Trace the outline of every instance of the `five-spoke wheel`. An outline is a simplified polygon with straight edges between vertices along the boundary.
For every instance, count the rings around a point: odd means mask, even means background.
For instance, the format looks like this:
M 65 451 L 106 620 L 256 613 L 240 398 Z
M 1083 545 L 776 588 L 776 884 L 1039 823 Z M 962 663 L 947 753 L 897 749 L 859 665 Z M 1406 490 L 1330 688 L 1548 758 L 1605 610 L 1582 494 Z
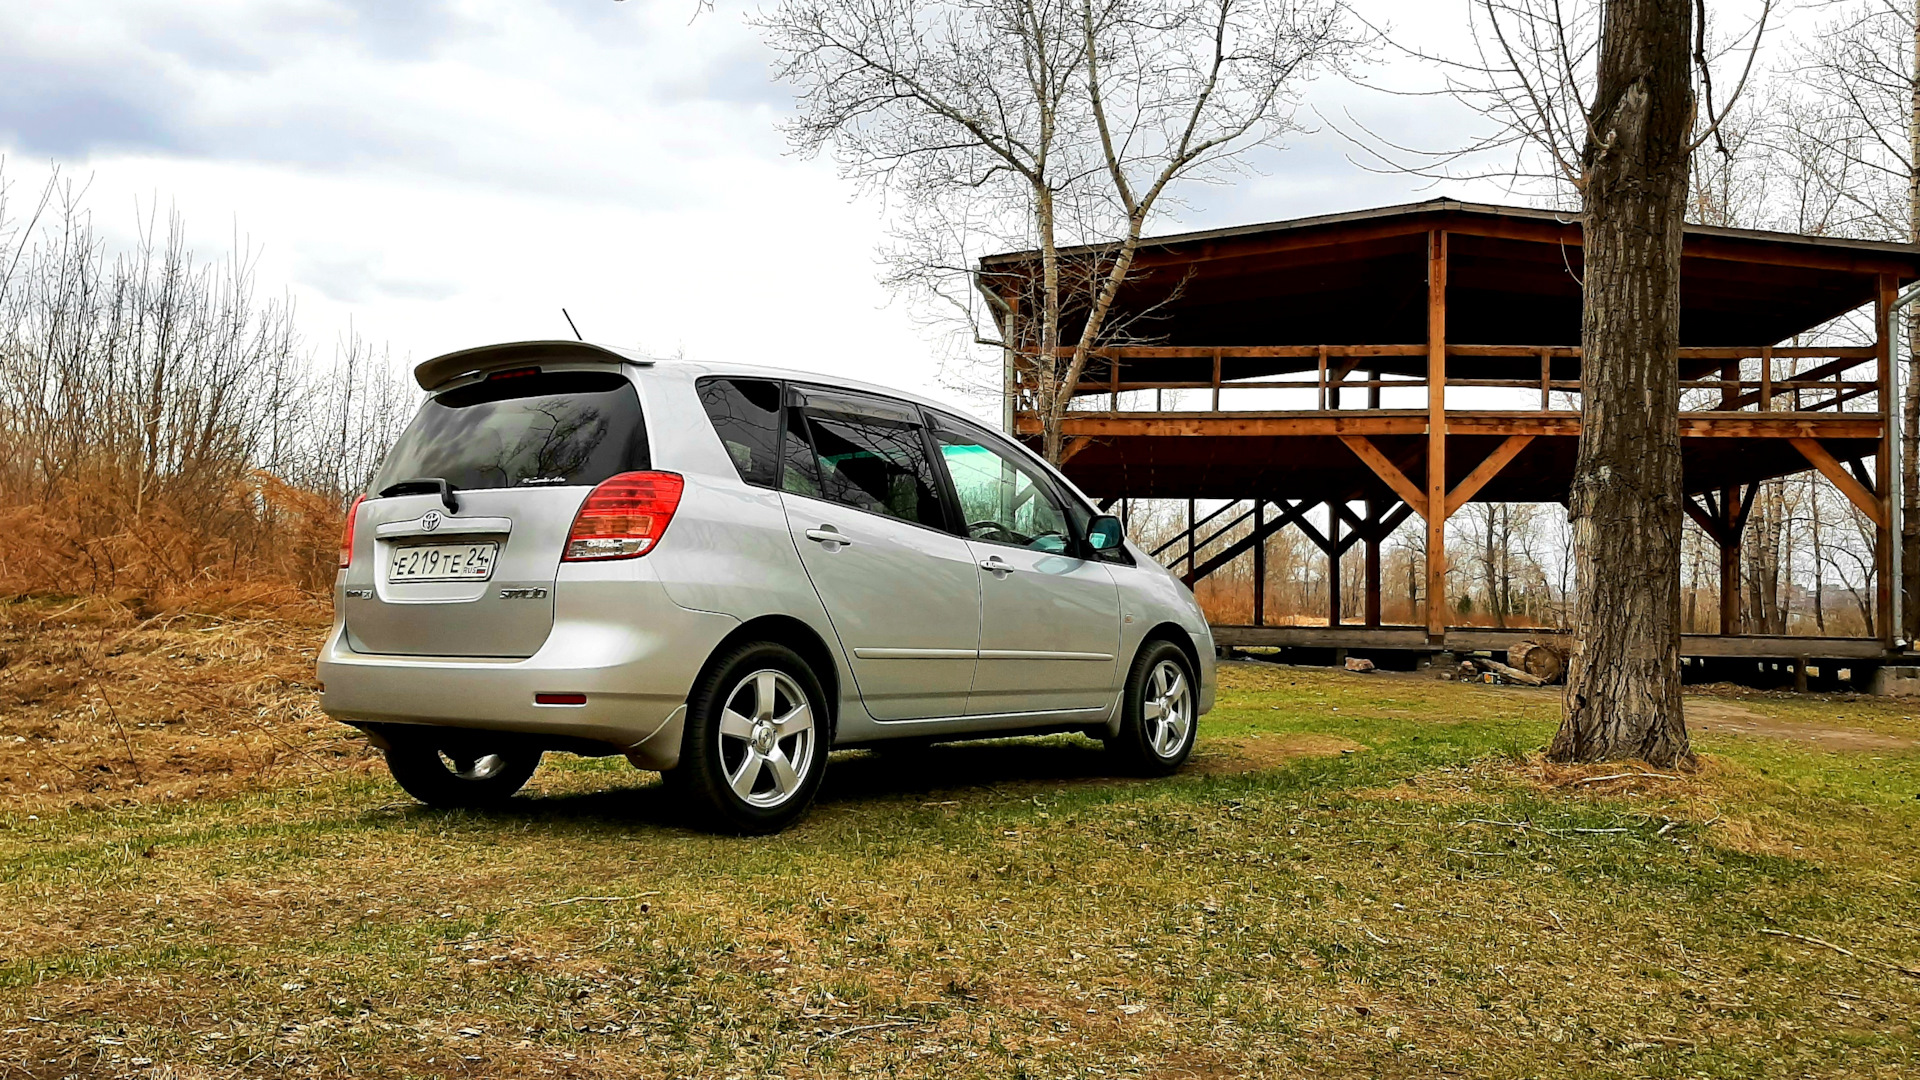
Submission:
M 777 807 L 797 795 L 816 749 L 816 729 L 812 705 L 793 677 L 773 667 L 746 674 L 726 697 L 720 719 L 720 756 L 727 785 L 739 798 L 754 807 Z
M 800 656 L 782 644 L 763 642 L 739 646 L 711 664 L 690 699 L 680 762 L 670 780 L 690 796 L 704 824 L 720 831 L 766 834 L 784 827 L 805 813 L 823 777 L 830 745 L 828 705 L 817 677 Z
M 1107 739 L 1108 746 L 1134 771 L 1163 776 L 1179 768 L 1191 753 L 1196 731 L 1197 699 L 1190 661 L 1177 645 L 1165 640 L 1153 640 L 1142 648 L 1128 674 L 1119 733 Z

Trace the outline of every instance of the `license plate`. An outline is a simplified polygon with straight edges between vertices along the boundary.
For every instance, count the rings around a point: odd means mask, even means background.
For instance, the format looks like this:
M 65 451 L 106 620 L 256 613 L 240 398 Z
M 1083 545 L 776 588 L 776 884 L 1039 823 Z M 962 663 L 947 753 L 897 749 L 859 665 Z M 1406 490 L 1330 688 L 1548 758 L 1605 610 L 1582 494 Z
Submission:
M 387 581 L 394 583 L 455 580 L 487 580 L 491 575 L 498 546 L 496 541 L 452 544 L 416 545 L 393 548 Z

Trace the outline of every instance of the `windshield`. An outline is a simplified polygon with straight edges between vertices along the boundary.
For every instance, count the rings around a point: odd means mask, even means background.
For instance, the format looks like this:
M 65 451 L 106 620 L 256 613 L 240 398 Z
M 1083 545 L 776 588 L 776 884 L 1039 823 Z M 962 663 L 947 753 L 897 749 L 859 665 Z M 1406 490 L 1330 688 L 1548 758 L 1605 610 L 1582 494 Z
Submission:
M 483 381 L 447 391 L 428 400 L 389 454 L 371 488 L 374 493 L 407 479 L 440 477 L 457 489 L 596 484 L 620 472 L 650 467 L 645 426 L 635 388 L 619 373 L 591 371 L 529 372 L 499 373 Z

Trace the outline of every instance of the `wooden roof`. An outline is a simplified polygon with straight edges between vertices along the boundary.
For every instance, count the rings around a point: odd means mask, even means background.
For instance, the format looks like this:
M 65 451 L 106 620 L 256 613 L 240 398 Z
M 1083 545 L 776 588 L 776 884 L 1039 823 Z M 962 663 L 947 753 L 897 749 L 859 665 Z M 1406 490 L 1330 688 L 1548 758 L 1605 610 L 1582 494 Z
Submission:
M 1459 344 L 1578 345 L 1580 334 L 1581 223 L 1578 214 L 1437 199 L 1426 202 L 1153 238 L 1141 245 L 1135 274 L 1115 306 L 1120 317 L 1161 307 L 1135 327 L 1136 335 L 1158 345 L 1259 345 L 1411 344 L 1426 340 L 1427 233 L 1444 229 L 1448 235 L 1448 341 Z M 1872 301 L 1879 274 L 1891 275 L 1902 285 L 1920 278 L 1920 249 L 1917 245 L 1688 225 L 1683 238 L 1682 345 L 1775 345 Z M 986 257 L 980 263 L 983 288 L 1024 276 L 1036 265 L 1036 252 L 1016 252 Z M 1077 248 L 1065 254 L 1090 254 L 1098 248 Z

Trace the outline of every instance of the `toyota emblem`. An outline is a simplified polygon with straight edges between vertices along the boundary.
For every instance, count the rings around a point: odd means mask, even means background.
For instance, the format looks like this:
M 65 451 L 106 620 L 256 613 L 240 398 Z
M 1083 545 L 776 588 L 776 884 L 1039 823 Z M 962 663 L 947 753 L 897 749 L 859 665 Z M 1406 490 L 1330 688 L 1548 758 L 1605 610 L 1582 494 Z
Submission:
M 426 531 L 434 531 L 439 527 L 442 521 L 442 515 L 438 510 L 427 512 L 422 519 L 422 528 Z

